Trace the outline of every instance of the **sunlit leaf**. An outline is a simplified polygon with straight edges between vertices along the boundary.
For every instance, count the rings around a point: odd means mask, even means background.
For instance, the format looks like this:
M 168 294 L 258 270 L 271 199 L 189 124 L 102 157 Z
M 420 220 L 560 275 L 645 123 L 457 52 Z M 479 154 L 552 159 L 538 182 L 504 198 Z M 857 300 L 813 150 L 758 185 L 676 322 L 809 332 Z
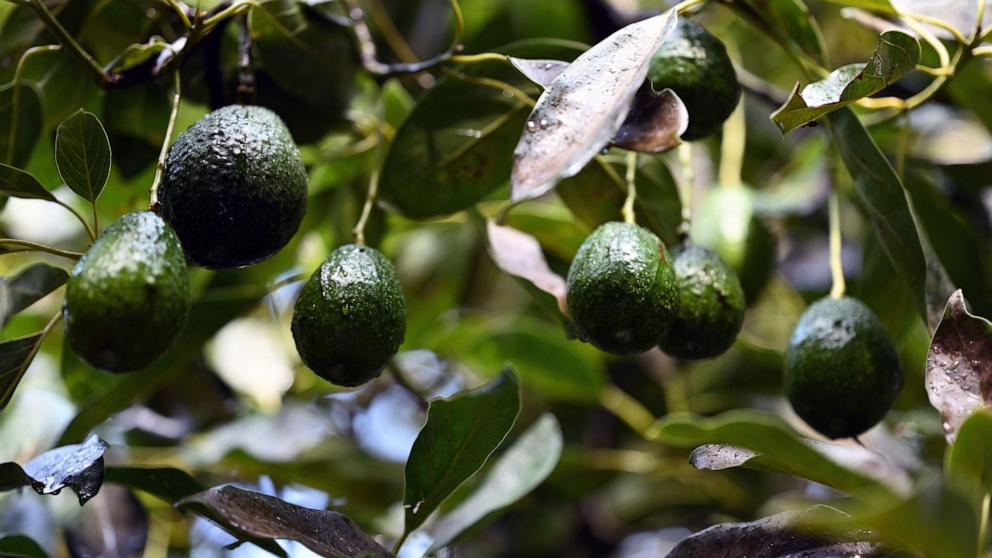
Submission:
M 30 487 L 42 495 L 57 494 L 67 486 L 77 494 L 80 505 L 83 505 L 98 493 L 103 482 L 104 470 L 103 456 L 109 444 L 93 435 L 85 443 L 58 447 L 38 455 L 23 466 L 10 462 L 0 464 L 0 490 L 6 491 L 22 487 Z
M 0 278 L 0 327 L 6 324 L 11 317 L 47 295 L 65 283 L 68 279 L 68 273 L 63 269 L 41 263 L 32 265 L 11 277 Z
M 889 31 L 881 34 L 875 51 L 868 62 L 847 65 L 833 71 L 826 79 L 803 86 L 797 84 L 787 102 L 772 115 L 772 119 L 783 132 L 787 132 L 880 91 L 914 68 L 920 59 L 920 47 L 918 41 L 908 34 L 898 31 Z
M 60 175 L 67 186 L 77 194 L 94 203 L 108 181 L 111 165 L 111 149 L 109 140 L 105 130 L 97 117 L 89 112 L 79 111 L 58 126 L 56 138 L 56 161 Z
M 934 334 L 927 357 L 926 368 L 926 389 L 930 402 L 942 415 L 945 435 L 949 441 L 953 441 L 962 425 L 971 413 L 978 409 L 988 406 L 992 397 L 989 391 L 992 387 L 992 323 L 981 317 L 972 315 L 967 309 L 963 292 L 959 290 L 954 293 L 948 301 L 943 317 Z
M 675 27 L 677 16 L 670 10 L 664 14 L 632 24 L 618 31 L 584 53 L 562 72 L 542 94 L 528 119 L 514 153 L 511 198 L 518 201 L 539 196 L 553 188 L 557 182 L 577 173 L 608 143 L 623 123 L 636 93 L 643 84 L 651 55 Z
M 391 557 L 392 555 L 361 530 L 356 524 L 343 514 L 333 511 L 309 509 L 291 504 L 278 498 L 229 486 L 211 488 L 183 499 L 177 504 L 180 509 L 207 517 L 235 536 L 249 540 L 287 539 L 296 541 L 323 556 L 339 558 L 366 557 Z
M 512 369 L 506 368 L 496 380 L 476 390 L 461 393 L 449 399 L 433 399 L 428 410 L 426 423 L 415 441 L 406 466 L 406 483 L 404 499 L 405 513 L 405 533 L 411 532 L 422 524 L 427 518 L 445 499 L 483 466 L 488 458 L 499 446 L 513 425 L 520 410 L 520 395 L 518 382 Z
M 460 534 L 491 514 L 514 503 L 539 485 L 554 469 L 559 460 L 563 444 L 562 435 L 557 421 L 552 414 L 544 414 L 501 455 L 492 466 L 478 488 L 456 507 L 444 515 L 432 532 L 433 542 L 429 552 L 438 550 L 448 545 Z

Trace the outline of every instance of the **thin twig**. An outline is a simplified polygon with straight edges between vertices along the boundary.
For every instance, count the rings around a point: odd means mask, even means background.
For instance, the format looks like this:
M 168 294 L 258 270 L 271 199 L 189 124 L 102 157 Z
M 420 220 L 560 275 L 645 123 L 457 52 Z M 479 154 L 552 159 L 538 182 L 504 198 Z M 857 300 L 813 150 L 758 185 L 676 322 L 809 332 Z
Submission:
M 609 384 L 601 390 L 599 400 L 600 404 L 640 435 L 646 437 L 649 431 L 656 421 L 652 413 L 638 401 L 614 385 Z
M 510 94 L 529 107 L 535 106 L 536 102 L 527 93 L 512 85 L 502 81 L 491 78 L 475 76 L 470 76 L 449 68 L 442 68 L 442 73 L 447 76 L 465 82 L 501 90 Z
M 689 237 L 691 229 L 693 184 L 695 179 L 692 160 L 691 144 L 686 142 L 679 145 L 678 150 L 678 154 L 679 164 L 681 168 L 681 182 L 679 190 L 680 194 L 681 210 L 681 217 L 682 221 L 678 228 L 677 233 L 681 240 L 685 240 Z
M 26 251 L 40 251 L 67 258 L 77 260 L 84 255 L 79 252 L 65 250 L 50 246 L 25 240 L 6 238 L 0 238 L 0 247 L 5 246 L 15 246 L 21 249 L 16 250 L 9 250 L 9 252 Z
M 29 5 L 35 12 L 45 25 L 48 30 L 75 56 L 104 84 L 110 81 L 109 77 L 92 56 L 82 48 L 79 44 L 66 30 L 49 10 L 42 0 L 29 0 Z
M 157 163 L 156 170 L 150 190 L 150 207 L 154 209 L 158 207 L 158 190 L 166 164 L 166 160 L 171 142 L 181 98 L 181 88 L 180 71 L 176 69 L 174 75 L 174 94 L 168 123 Z
M 355 238 L 355 243 L 360 246 L 365 245 L 365 238 L 364 231 L 374 205 L 378 195 L 379 178 L 380 172 L 378 164 L 375 169 L 371 172 L 367 194 L 360 217 L 353 230 L 353 234 Z
M 248 23 L 248 19 L 247 14 L 242 14 L 237 17 L 237 24 L 239 27 L 239 43 L 238 47 L 239 53 L 239 65 L 237 93 L 238 102 L 242 104 L 254 104 L 256 96 L 256 82 L 252 64 L 252 38 Z
M 637 151 L 627 151 L 627 160 L 626 179 L 627 195 L 625 201 L 622 207 L 622 215 L 626 223 L 631 224 L 636 223 L 636 218 L 634 204 L 637 196 L 636 189 Z
M 75 217 L 84 227 L 91 241 L 95 241 L 97 236 L 95 228 L 90 226 L 90 225 L 83 216 L 72 207 L 61 200 L 56 199 L 55 203 L 70 211 Z
M 742 181 L 742 170 L 745 152 L 746 134 L 745 101 L 742 96 L 738 105 L 723 125 L 721 143 L 721 154 L 718 172 L 718 179 L 721 185 L 729 187 L 741 186 Z
M 837 299 L 844 296 L 846 289 L 842 259 L 842 239 L 840 218 L 839 195 L 835 185 L 829 196 L 829 229 L 830 263 L 832 278 L 832 287 L 830 293 L 831 298 Z

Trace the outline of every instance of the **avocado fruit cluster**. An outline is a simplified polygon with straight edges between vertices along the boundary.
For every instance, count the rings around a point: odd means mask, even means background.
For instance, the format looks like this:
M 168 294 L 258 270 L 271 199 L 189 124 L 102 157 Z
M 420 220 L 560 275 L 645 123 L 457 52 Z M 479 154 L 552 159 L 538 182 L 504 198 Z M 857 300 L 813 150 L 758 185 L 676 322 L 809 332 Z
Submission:
M 808 424 L 822 434 L 832 439 L 858 436 L 881 421 L 894 402 L 903 382 L 903 373 L 895 346 L 877 316 L 862 302 L 850 297 L 822 299 L 810 305 L 802 315 L 792 334 L 786 354 L 784 376 L 785 392 L 795 412 Z
M 304 285 L 294 307 L 291 328 L 295 343 L 303 362 L 321 377 L 337 385 L 348 387 L 358 386 L 378 376 L 401 345 L 405 334 L 405 302 L 395 269 L 387 258 L 373 248 L 349 244 L 338 248 L 326 259 Z
M 655 94 L 665 89 L 672 89 L 685 105 L 689 118 L 688 127 L 681 137 L 686 142 L 702 139 L 717 132 L 736 107 L 742 93 L 733 64 L 722 42 L 693 20 L 681 17 L 675 29 L 662 43 L 652 56 L 649 65 L 646 83 Z M 631 113 L 650 115 L 655 113 L 651 105 L 660 102 L 656 95 L 638 95 Z
M 126 214 L 110 225 L 77 263 L 69 279 L 63 308 L 66 336 L 70 347 L 83 361 L 96 368 L 114 372 L 127 372 L 145 368 L 164 354 L 177 341 L 190 310 L 191 300 L 187 266 L 179 239 L 171 227 L 156 214 L 145 210 Z
M 307 208 L 307 174 L 298 149 L 284 123 L 273 111 L 257 106 L 231 105 L 209 113 L 178 137 L 170 150 L 158 194 L 159 212 L 175 229 L 189 258 L 199 266 L 215 269 L 227 269 L 247 266 L 271 257 L 289 242 L 298 229 Z

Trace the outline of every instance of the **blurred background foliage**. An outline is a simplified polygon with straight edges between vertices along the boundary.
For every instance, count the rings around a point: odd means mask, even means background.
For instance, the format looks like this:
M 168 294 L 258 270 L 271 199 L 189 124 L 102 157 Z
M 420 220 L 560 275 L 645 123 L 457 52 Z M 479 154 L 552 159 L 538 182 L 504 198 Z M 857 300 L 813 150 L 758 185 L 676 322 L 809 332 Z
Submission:
M 777 107 L 751 91 L 745 95 L 747 137 L 741 180 L 753 189 L 754 217 L 771 235 L 748 259 L 769 261 L 771 275 L 751 299 L 743 332 L 731 351 L 716 359 L 692 364 L 673 361 L 656 351 L 628 359 L 613 358 L 568 337 L 559 322 L 491 262 L 475 210 L 422 219 L 406 218 L 390 204 L 389 189 L 421 184 L 416 197 L 432 197 L 431 180 L 401 165 L 385 177 L 386 210 L 374 212 L 366 236 L 396 264 L 408 303 L 408 335 L 397 362 L 419 391 L 441 397 L 485 382 L 512 361 L 523 385 L 523 410 L 511 440 L 547 410 L 557 416 L 565 439 L 561 461 L 546 482 L 502 514 L 463 537 L 451 552 L 466 556 L 661 556 L 685 535 L 717 522 L 750 520 L 838 496 L 830 487 L 781 474 L 751 470 L 699 471 L 688 465 L 688 449 L 645 440 L 617 417 L 616 388 L 657 417 L 679 410 L 708 415 L 748 407 L 778 413 L 808 435 L 781 395 L 782 356 L 792 328 L 807 303 L 829 292 L 826 191 L 834 179 L 843 194 L 843 258 L 850 291 L 876 311 L 897 343 L 906 372 L 905 387 L 888 419 L 861 439 L 921 478 L 939 472 L 945 446 L 939 415 L 928 405 L 922 377 L 930 334 L 905 286 L 885 256 L 846 172 L 833 172 L 824 127 L 801 128 L 784 139 L 768 116 Z M 250 16 L 258 102 L 279 112 L 301 146 L 310 177 L 310 207 L 299 233 L 276 257 L 241 271 L 190 270 L 196 301 L 178 348 L 147 371 L 118 377 L 93 370 L 64 350 L 59 330 L 48 337 L 0 422 L 0 461 L 23 461 L 58 444 L 81 442 L 92 430 L 110 443 L 107 464 L 166 465 L 188 470 L 205 485 L 236 481 L 299 504 L 342 511 L 369 531 L 395 537 L 402 531 L 402 466 L 426 415 L 417 398 L 387 375 L 355 391 L 339 391 L 304 368 L 295 352 L 287 323 L 299 282 L 268 289 L 282 278 L 313 271 L 335 246 L 350 241 L 370 176 L 405 120 L 429 127 L 456 112 L 487 105 L 462 89 L 445 92 L 446 79 L 429 74 L 378 79 L 360 71 L 350 39 L 334 22 L 341 8 L 333 1 L 264 0 Z M 992 155 L 989 64 L 976 58 L 933 101 L 904 117 L 871 126 L 872 136 L 893 160 L 905 152 L 904 181 L 931 247 L 978 314 L 992 316 Z M 102 224 L 145 205 L 169 113 L 170 78 L 106 90 L 64 50 L 34 54 L 23 67 L 16 144 L 6 162 L 29 170 L 60 199 L 89 211 L 62 183 L 53 161 L 55 126 L 80 107 L 100 116 L 113 147 L 113 170 L 97 207 Z M 265 554 L 249 545 L 225 551 L 232 539 L 203 520 L 185 516 L 160 501 L 108 486 L 84 509 L 69 495 L 46 499 L 29 492 L 0 495 L 0 532 L 28 534 L 53 556 L 207 556 Z M 632 0 L 463 0 L 465 52 L 474 53 L 534 39 L 559 39 L 518 46 L 531 57 L 570 58 L 630 21 L 664 8 L 664 3 Z M 617 214 L 622 198 L 589 170 L 550 195 L 515 208 L 506 223 L 538 238 L 553 269 L 563 272 L 593 223 Z M 104 66 L 128 47 L 156 35 L 172 43 L 184 30 L 168 4 L 151 0 L 48 0 L 62 25 Z M 363 3 L 383 61 L 425 60 L 450 42 L 450 10 L 446 0 L 368 0 Z M 182 65 L 183 96 L 176 129 L 182 131 L 212 108 L 235 101 L 238 27 L 230 23 L 199 45 Z M 725 6 L 714 3 L 697 18 L 727 44 L 745 79 L 782 96 L 804 77 L 779 46 Z M 86 232 L 59 207 L 37 200 L 8 199 L 0 217 L 1 235 L 83 251 Z M 55 42 L 29 8 L 0 2 L 0 122 L 0 138 L 10 132 L 14 72 L 26 48 Z M 879 36 L 832 2 L 809 2 L 829 48 L 831 67 L 866 59 Z M 672 240 L 679 211 L 673 180 L 674 156 L 641 157 L 639 188 L 664 239 Z M 720 136 L 692 145 L 696 206 L 703 206 L 719 179 Z M 61 305 L 61 290 L 16 315 L 2 329 L 4 340 L 39 331 Z M 508 196 L 509 167 L 486 176 L 499 184 L 478 207 L 490 216 Z M 60 258 L 22 253 L 0 258 L 0 276 L 39 260 L 65 267 Z M 883 92 L 905 98 L 927 85 L 923 75 L 914 72 Z M 479 75 L 499 75 L 536 94 L 506 67 L 483 64 Z M 296 41 L 281 34 L 287 10 L 298 20 Z M 508 152 L 518 137 L 516 130 L 486 146 Z M 93 526 L 114 531 L 116 550 Z M 509 129 L 520 130 L 526 112 L 517 112 Z

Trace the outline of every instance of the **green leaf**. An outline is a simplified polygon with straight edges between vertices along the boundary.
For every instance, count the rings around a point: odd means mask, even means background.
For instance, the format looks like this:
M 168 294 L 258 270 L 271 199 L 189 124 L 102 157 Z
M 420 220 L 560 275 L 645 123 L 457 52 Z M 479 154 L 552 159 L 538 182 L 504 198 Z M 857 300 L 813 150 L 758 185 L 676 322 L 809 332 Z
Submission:
M 164 50 L 168 48 L 168 44 L 156 37 L 152 37 L 147 43 L 133 44 L 129 45 L 109 66 L 115 72 L 120 73 L 144 64 L 160 54 Z
M 508 183 L 512 164 L 512 150 L 526 119 L 526 105 L 496 89 L 447 78 L 424 95 L 397 132 L 384 161 L 380 185 L 383 199 L 409 217 L 424 218 L 448 214 L 470 207 L 493 191 Z
M 821 65 L 826 64 L 826 48 L 818 25 L 803 0 L 745 0 L 745 4 L 764 19 L 772 28 L 783 33 L 786 37 L 794 42 L 803 52 Z
M 13 197 L 32 199 L 40 199 L 48 201 L 55 201 L 56 199 L 53 194 L 46 189 L 34 176 L 26 171 L 1 163 L 0 164 L 0 194 Z
M 76 193 L 94 204 L 108 180 L 111 166 L 111 148 L 107 134 L 98 118 L 91 113 L 80 110 L 59 125 L 56 137 L 56 162 L 60 175 L 65 183 Z
M 82 107 L 88 107 L 97 100 L 100 90 L 91 72 L 70 53 L 64 50 L 41 52 L 31 57 L 29 62 L 24 68 L 22 79 L 26 82 L 33 82 L 37 89 L 43 108 L 43 130 L 49 130 L 55 127 L 63 120 Z
M 13 315 L 21 311 L 50 293 L 65 283 L 70 275 L 64 270 L 47 264 L 39 263 L 30 266 L 19 273 L 11 277 L 0 278 L 0 327 L 4 326 Z
M 944 430 L 948 441 L 952 441 L 964 423 L 973 412 L 990 404 L 992 396 L 992 322 L 969 313 L 962 291 L 958 290 L 948 300 L 942 319 L 934 334 L 926 359 L 926 389 L 931 405 L 941 413 Z
M 39 350 L 44 334 L 40 332 L 0 343 L 0 411 L 6 408 L 25 372 Z
M 183 499 L 176 505 L 182 510 L 205 516 L 236 536 L 254 542 L 265 542 L 277 539 L 287 539 L 297 541 L 320 555 L 337 558 L 372 557 L 392 558 L 392 554 L 378 544 L 345 515 L 333 511 L 310 509 L 288 503 L 278 498 L 229 486 L 211 488 Z
M 38 90 L 33 84 L 22 84 L 15 89 L 13 84 L 0 85 L 0 162 L 21 166 L 27 161 L 42 131 L 43 119 L 43 112 Z
M 432 400 L 428 409 L 427 421 L 414 443 L 406 467 L 406 482 L 404 499 L 405 513 L 405 533 L 409 533 L 421 525 L 434 510 L 453 492 L 480 469 L 492 453 L 497 449 L 512 427 L 520 410 L 520 395 L 518 382 L 512 368 L 505 368 L 498 378 L 478 389 L 460 393 L 449 399 Z
M 756 457 L 764 467 L 823 484 L 859 497 L 877 497 L 892 496 L 890 490 L 877 481 L 862 474 L 839 465 L 811 447 L 780 419 L 773 415 L 752 411 L 732 411 L 711 419 L 691 415 L 671 415 L 659 421 L 650 432 L 650 436 L 659 441 L 680 446 L 700 446 L 706 444 L 726 444 L 752 451 L 760 455 Z
M 76 493 L 81 507 L 98 493 L 103 482 L 104 464 L 103 456 L 109 445 L 94 434 L 84 443 L 58 447 L 38 455 L 23 466 L 10 462 L 0 464 L 0 490 L 7 491 L 23 487 L 30 487 L 40 495 L 57 495 L 63 489 L 68 487 Z
M 0 556 L 12 558 L 48 558 L 48 554 L 34 540 L 27 536 L 15 534 L 0 536 Z
M 316 106 L 331 110 L 344 110 L 352 96 L 357 67 L 354 43 L 347 28 L 326 21 L 308 17 L 301 8 L 301 4 L 290 0 L 265 0 L 250 12 L 249 19 L 254 48 L 266 72 L 284 89 Z
M 955 440 L 946 455 L 945 473 L 951 483 L 960 489 L 961 493 L 970 496 L 973 504 L 977 509 L 986 494 L 992 493 L 992 409 L 986 407 L 977 410 L 968 417 L 959 429 Z
M 203 486 L 187 473 L 179 469 L 167 467 L 158 468 L 115 466 L 105 468 L 104 482 L 124 486 L 133 490 L 145 492 L 169 503 L 174 504 L 184 498 L 206 490 Z
M 921 50 L 918 42 L 914 37 L 899 31 L 887 31 L 881 35 L 875 51 L 867 63 L 850 64 L 834 70 L 826 79 L 802 87 L 798 82 L 787 102 L 772 115 L 772 120 L 785 133 L 879 91 L 896 81 L 907 72 L 915 68 L 920 59 Z
M 844 163 L 853 179 L 877 235 L 894 268 L 905 283 L 913 297 L 917 308 L 926 323 L 927 317 L 927 264 L 914 218 L 911 212 L 902 183 L 889 162 L 851 109 L 846 107 L 831 114 L 827 120 L 830 133 Z
M 595 160 L 574 177 L 562 181 L 556 189 L 558 196 L 580 221 L 592 229 L 606 222 L 618 220 L 626 197 L 626 185 L 622 178 L 626 172 L 625 164 L 609 159 Z M 678 240 L 676 229 L 681 221 L 681 206 L 676 183 L 662 157 L 639 156 L 636 178 L 638 195 L 635 201 L 635 211 L 638 223 L 654 232 L 669 246 L 674 245 Z
M 537 487 L 555 468 L 560 458 L 563 445 L 562 435 L 558 422 L 553 415 L 545 413 L 498 458 L 476 490 L 456 507 L 444 515 L 433 530 L 433 543 L 428 553 L 434 552 L 448 545 L 464 532 L 483 519 L 512 504 Z

